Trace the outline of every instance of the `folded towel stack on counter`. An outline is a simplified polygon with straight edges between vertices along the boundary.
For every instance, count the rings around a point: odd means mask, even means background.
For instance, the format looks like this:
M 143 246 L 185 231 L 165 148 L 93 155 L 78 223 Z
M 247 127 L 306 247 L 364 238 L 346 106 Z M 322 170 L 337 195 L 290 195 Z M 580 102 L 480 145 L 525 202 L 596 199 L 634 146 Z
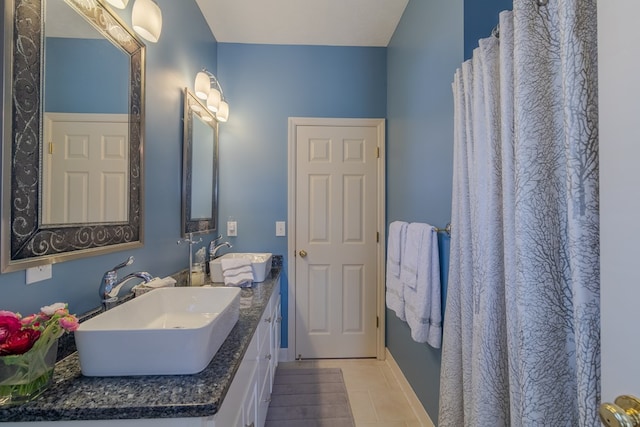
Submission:
M 221 258 L 221 266 L 223 273 L 225 285 L 229 286 L 250 287 L 254 279 L 253 272 L 250 260 L 245 258 Z

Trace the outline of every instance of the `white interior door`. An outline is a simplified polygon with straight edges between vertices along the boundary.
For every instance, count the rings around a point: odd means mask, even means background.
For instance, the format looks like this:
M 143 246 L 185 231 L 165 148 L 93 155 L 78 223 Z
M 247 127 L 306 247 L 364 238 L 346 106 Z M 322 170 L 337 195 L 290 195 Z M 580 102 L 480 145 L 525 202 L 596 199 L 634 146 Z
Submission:
M 295 235 L 297 255 L 295 259 L 295 292 L 296 322 L 295 356 L 299 358 L 376 357 L 377 327 L 378 243 L 378 128 L 374 126 L 297 126 L 296 147 L 296 171 Z
M 44 136 L 48 146 L 48 151 L 43 158 L 43 174 L 46 178 L 43 188 L 43 224 L 53 224 L 120 222 L 127 221 L 128 211 L 128 170 L 129 162 L 128 119 L 125 115 L 65 114 L 46 114 Z
M 599 122 L 600 150 L 601 234 L 601 341 L 602 363 L 602 401 L 613 402 L 618 395 L 629 394 L 640 397 L 640 370 L 636 365 L 640 351 L 640 343 L 635 334 L 639 320 L 640 288 L 640 271 L 638 267 L 640 234 L 640 167 L 640 127 L 637 122 L 640 115 L 640 81 L 635 73 L 640 67 L 640 57 L 637 47 L 640 43 L 640 28 L 637 24 L 637 18 L 640 14 L 640 3 L 630 0 L 607 0 L 598 2 Z

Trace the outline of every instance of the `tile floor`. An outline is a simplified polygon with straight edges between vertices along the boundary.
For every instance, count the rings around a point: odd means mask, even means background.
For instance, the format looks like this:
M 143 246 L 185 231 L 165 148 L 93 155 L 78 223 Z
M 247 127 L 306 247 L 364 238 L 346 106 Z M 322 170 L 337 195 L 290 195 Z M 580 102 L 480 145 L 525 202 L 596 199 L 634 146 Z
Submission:
M 317 360 L 282 362 L 281 366 L 312 367 L 338 367 L 342 369 L 343 375 L 355 421 L 356 427 L 419 427 L 423 426 L 406 397 L 387 362 L 373 359 L 335 359 L 333 360 Z

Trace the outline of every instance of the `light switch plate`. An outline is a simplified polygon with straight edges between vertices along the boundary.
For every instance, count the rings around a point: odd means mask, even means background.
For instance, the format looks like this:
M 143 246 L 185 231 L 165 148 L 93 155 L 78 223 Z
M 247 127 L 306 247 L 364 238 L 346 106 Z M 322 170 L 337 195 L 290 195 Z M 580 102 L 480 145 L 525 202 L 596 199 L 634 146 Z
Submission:
M 276 236 L 286 236 L 286 222 L 284 221 L 276 221 Z
M 31 284 L 40 281 L 50 279 L 52 278 L 52 267 L 50 263 L 46 265 L 38 266 L 26 269 L 26 284 Z
M 227 224 L 227 236 L 228 236 L 232 237 L 237 236 L 237 222 L 235 221 L 228 221 Z

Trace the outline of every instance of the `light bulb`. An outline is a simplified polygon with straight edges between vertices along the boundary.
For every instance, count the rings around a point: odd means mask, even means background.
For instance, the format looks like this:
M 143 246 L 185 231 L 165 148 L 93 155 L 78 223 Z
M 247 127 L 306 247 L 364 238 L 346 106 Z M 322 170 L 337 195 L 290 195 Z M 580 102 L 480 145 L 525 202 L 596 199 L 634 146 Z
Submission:
M 206 72 L 202 71 L 197 73 L 194 87 L 195 93 L 197 97 L 204 100 L 208 97 L 210 90 L 210 77 Z
M 152 0 L 135 0 L 132 12 L 132 22 L 133 28 L 140 36 L 149 41 L 154 43 L 157 42 L 160 36 L 162 28 L 162 13 L 156 2 Z
M 129 0 L 106 0 L 108 3 L 115 7 L 119 9 L 125 9 L 127 5 Z
M 229 106 L 227 102 L 225 101 L 221 101 L 223 102 L 220 102 L 218 111 L 216 115 L 218 121 L 223 122 L 227 122 L 229 115 Z
M 216 112 L 218 111 L 220 102 L 221 100 L 221 95 L 219 91 L 215 88 L 211 88 L 209 94 L 207 98 L 207 105 L 208 109 L 215 113 Z

